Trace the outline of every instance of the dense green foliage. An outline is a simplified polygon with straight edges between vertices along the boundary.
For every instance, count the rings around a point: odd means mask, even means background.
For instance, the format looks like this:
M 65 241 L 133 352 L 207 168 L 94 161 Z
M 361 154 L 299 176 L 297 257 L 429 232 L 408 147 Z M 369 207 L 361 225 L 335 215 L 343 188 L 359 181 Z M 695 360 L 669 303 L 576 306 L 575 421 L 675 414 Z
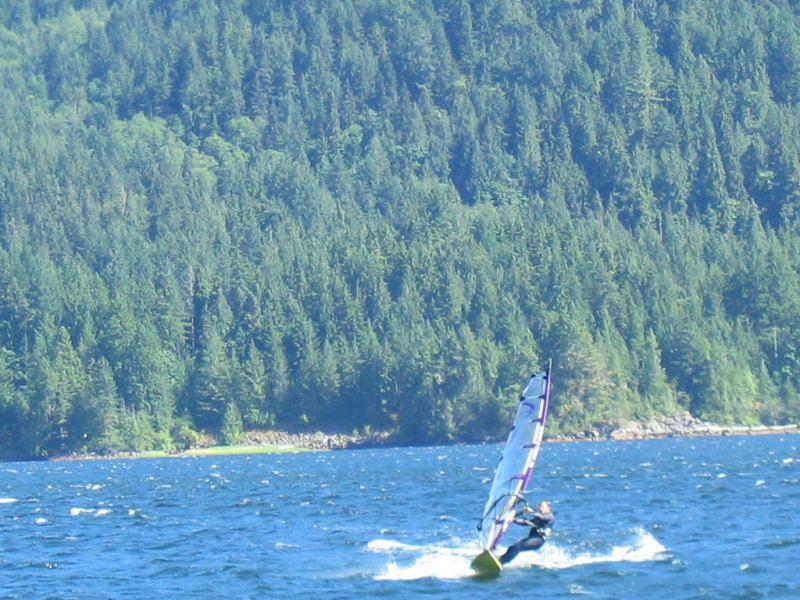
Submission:
M 556 373 L 553 424 L 563 432 L 686 408 L 702 418 L 738 423 L 779 422 L 800 418 L 800 13 L 790 0 L 485 0 L 33 0 L 0 2 L 0 455 L 47 456 L 72 451 L 165 448 L 190 444 L 202 429 L 233 443 L 249 428 L 303 425 L 344 429 L 396 429 L 400 439 L 414 442 L 485 439 L 503 432 L 525 376 L 552 356 Z

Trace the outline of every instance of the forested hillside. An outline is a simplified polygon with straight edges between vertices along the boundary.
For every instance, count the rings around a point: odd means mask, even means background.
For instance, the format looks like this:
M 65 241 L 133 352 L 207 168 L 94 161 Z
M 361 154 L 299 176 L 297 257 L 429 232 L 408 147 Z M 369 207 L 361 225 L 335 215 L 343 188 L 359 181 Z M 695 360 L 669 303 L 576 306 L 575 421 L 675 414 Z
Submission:
M 718 422 L 777 423 L 800 419 L 800 8 L 788 0 L 415 0 L 0 0 L 0 456 L 50 456 L 66 452 L 179 447 L 191 443 L 202 430 L 234 442 L 245 428 L 309 426 L 351 431 L 392 429 L 401 441 L 480 440 L 502 435 L 527 374 L 554 358 L 554 430 L 564 432 L 682 409 Z

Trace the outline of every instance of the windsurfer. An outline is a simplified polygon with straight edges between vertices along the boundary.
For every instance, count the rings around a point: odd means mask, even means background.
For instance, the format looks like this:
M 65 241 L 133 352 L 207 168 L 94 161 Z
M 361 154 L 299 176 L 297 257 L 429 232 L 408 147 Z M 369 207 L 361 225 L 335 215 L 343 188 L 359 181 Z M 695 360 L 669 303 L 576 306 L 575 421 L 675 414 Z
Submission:
M 555 520 L 550 504 L 546 501 L 541 501 L 536 511 L 527 507 L 517 513 L 514 518 L 514 523 L 532 528 L 527 537 L 511 545 L 499 560 L 501 564 L 506 564 L 515 558 L 519 552 L 537 550 L 541 548 L 548 536 Z

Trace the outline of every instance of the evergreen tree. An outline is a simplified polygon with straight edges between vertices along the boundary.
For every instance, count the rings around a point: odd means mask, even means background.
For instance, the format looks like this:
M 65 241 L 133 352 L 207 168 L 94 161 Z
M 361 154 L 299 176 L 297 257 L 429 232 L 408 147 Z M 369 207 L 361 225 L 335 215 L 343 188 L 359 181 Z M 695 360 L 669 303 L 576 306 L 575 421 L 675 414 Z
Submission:
M 784 423 L 800 417 L 800 304 L 798 58 L 799 14 L 789 3 L 641 0 L 574 3 L 446 0 L 417 3 L 365 2 L 61 1 L 5 4 L 0 10 L 0 377 L 0 456 L 50 456 L 64 452 L 187 447 L 205 432 L 233 441 L 250 428 L 303 426 L 347 430 L 383 429 L 409 442 L 495 439 L 505 431 L 524 377 L 552 356 L 558 373 L 552 424 L 561 431 L 579 431 L 682 409 L 717 421 Z

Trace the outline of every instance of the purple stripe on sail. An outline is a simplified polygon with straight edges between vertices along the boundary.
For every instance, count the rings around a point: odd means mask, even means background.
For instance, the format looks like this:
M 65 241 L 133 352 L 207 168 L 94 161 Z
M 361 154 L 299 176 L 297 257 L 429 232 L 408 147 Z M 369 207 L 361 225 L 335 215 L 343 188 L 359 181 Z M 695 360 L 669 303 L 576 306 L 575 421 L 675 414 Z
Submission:
M 545 426 L 549 410 L 550 398 L 551 387 L 550 380 L 550 376 L 552 369 L 552 358 L 549 362 L 545 377 L 545 385 L 544 404 L 542 412 L 541 423 L 543 427 Z
M 507 527 L 505 528 L 501 528 L 494 540 L 490 545 L 490 549 L 493 550 L 500 542 L 504 536 L 507 531 Z M 498 524 L 504 525 L 506 520 L 502 519 Z
M 526 473 L 525 477 L 524 478 L 523 489 L 526 487 L 532 475 L 533 471 L 533 467 L 531 467 Z
M 540 444 L 532 443 L 531 444 L 527 444 L 523 445 L 523 448 L 527 449 L 531 449 L 536 447 Z

